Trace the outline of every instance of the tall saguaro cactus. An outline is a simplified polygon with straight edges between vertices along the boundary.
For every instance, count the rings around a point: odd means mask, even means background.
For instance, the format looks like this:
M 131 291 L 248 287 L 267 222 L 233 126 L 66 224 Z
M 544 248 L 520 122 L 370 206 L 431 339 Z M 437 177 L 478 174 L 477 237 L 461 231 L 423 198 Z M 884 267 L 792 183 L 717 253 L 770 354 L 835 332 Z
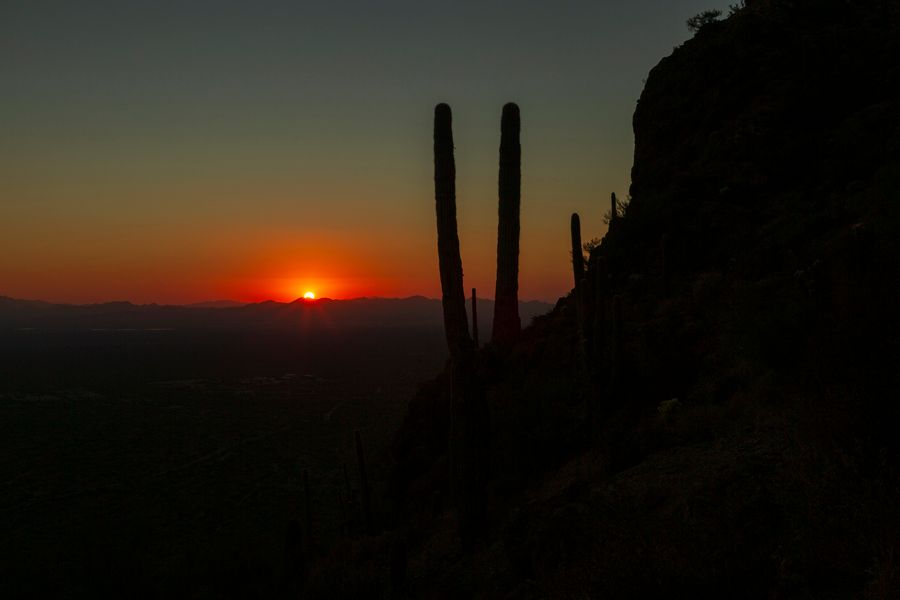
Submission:
M 469 336 L 463 284 L 463 274 L 457 229 L 455 186 L 455 167 L 451 108 L 442 102 L 434 108 L 434 174 L 439 263 L 445 333 L 451 357 L 455 361 L 459 361 L 472 345 Z
M 484 530 L 486 518 L 486 468 L 488 448 L 488 414 L 484 391 L 474 365 L 474 344 L 469 336 L 457 226 L 455 198 L 455 169 L 453 147 L 451 110 L 447 104 L 440 104 L 435 107 L 434 134 L 435 191 L 438 237 L 438 248 L 445 331 L 451 358 L 451 484 L 460 515 L 459 530 L 464 546 L 471 547 L 478 535 Z
M 497 248 L 497 264 L 495 302 L 492 337 L 494 341 L 503 343 L 513 340 L 521 331 L 521 324 L 518 308 L 518 271 L 520 224 L 521 160 L 520 131 L 520 116 L 519 107 L 514 103 L 508 103 L 503 108 L 501 123 L 501 139 L 499 153 L 499 178 L 498 182 L 499 202 L 499 218 Z

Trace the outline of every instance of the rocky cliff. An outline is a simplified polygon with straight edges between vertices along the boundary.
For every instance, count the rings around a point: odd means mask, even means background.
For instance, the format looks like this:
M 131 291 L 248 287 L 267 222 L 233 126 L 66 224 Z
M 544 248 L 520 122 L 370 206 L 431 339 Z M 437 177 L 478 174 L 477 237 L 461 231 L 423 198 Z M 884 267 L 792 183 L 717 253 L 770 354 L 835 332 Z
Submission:
M 384 511 L 385 534 L 347 543 L 317 566 L 309 586 L 313 594 L 354 597 L 388 589 L 398 597 L 569 598 L 897 598 L 900 540 L 896 390 L 900 381 L 900 276 L 900 28 L 896 1 L 757 1 L 721 21 L 708 24 L 651 71 L 634 116 L 635 152 L 631 203 L 589 260 L 590 327 L 575 297 L 562 298 L 553 314 L 536 320 L 513 349 L 485 348 L 479 357 L 491 412 L 489 525 L 473 552 L 460 549 L 449 487 L 449 394 L 446 375 L 424 386 L 412 403 L 395 445 L 396 469 Z

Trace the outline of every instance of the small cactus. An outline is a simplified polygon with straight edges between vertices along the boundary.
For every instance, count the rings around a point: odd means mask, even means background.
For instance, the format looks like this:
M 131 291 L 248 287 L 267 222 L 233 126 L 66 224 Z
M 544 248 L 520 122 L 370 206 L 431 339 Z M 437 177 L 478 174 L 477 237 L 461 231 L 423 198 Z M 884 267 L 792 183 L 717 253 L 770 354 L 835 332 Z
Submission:
M 622 299 L 620 295 L 616 295 L 612 301 L 612 319 L 610 349 L 610 389 L 612 393 L 616 393 L 619 388 L 621 381 L 623 362 L 623 318 Z
M 582 368 L 586 368 L 588 363 L 587 354 L 589 344 L 586 326 L 587 283 L 585 277 L 584 259 L 581 241 L 580 218 L 576 212 L 571 215 L 571 246 L 574 287 L 574 296 L 576 308 L 576 316 L 579 332 L 580 357 Z
M 580 283 L 576 288 L 577 300 L 577 315 L 579 331 L 580 352 L 581 356 L 582 367 L 586 372 L 590 363 L 591 343 L 591 332 L 589 327 L 590 319 L 589 311 L 590 303 L 590 292 L 587 277 L 583 277 Z
M 341 524 L 340 528 L 340 532 L 342 536 L 348 535 L 350 529 L 349 525 L 348 504 L 340 487 L 337 488 L 337 500 L 340 511 Z
M 307 551 L 312 551 L 312 532 L 311 500 L 309 482 L 309 469 L 304 469 L 303 474 L 304 504 L 304 517 L 305 539 Z
M 580 218 L 577 213 L 573 213 L 571 217 L 571 230 L 572 262 L 574 279 L 574 283 L 576 291 L 576 298 L 578 288 L 584 275 L 584 262 L 581 239 L 581 233 Z
M 365 529 L 365 533 L 371 534 L 373 532 L 370 496 L 364 452 L 360 433 L 358 429 L 355 432 L 355 444 L 359 471 L 363 516 L 363 521 Z
M 670 286 L 671 270 L 671 239 L 668 232 L 661 237 L 660 244 L 660 266 L 664 291 L 668 291 Z
M 406 540 L 401 534 L 393 540 L 390 547 L 390 598 L 403 598 L 407 597 L 406 589 L 407 585 L 408 557 L 408 552 Z
M 479 338 L 477 304 L 477 295 L 476 288 L 472 288 L 471 302 L 472 322 L 472 333 L 474 345 L 476 349 L 480 347 Z
M 594 281 L 593 288 L 594 297 L 593 316 L 593 335 L 595 355 L 595 362 L 601 358 L 602 341 L 605 334 L 604 329 L 605 314 L 608 290 L 608 269 L 606 257 L 598 254 L 594 259 L 593 263 L 593 277 Z
M 295 518 L 288 522 L 285 532 L 284 547 L 284 582 L 287 589 L 292 593 L 296 593 L 301 590 L 306 576 L 307 562 L 302 526 Z

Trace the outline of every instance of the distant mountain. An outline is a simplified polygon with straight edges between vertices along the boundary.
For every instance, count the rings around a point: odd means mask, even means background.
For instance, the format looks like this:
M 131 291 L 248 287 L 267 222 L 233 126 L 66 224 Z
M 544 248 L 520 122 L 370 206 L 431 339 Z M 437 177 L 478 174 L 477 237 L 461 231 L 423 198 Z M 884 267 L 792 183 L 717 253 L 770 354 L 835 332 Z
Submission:
M 416 296 L 401 299 L 383 298 L 361 298 L 346 300 L 322 299 L 311 301 L 301 299 L 288 303 L 270 301 L 248 304 L 227 301 L 216 301 L 185 305 L 138 305 L 128 302 L 116 302 L 82 305 L 54 304 L 40 301 L 20 300 L 0 296 L 0 332 L 25 329 L 79 331 L 92 330 L 162 330 L 167 329 L 190 330 L 250 330 L 295 328 L 302 330 L 380 328 L 388 327 L 441 328 L 443 324 L 440 300 Z M 530 301 L 519 304 L 523 325 L 527 325 L 533 317 L 547 313 L 553 305 L 538 301 Z M 479 305 L 479 326 L 483 340 L 489 339 L 493 310 L 493 300 L 480 300 Z
M 216 300 L 191 303 L 184 306 L 188 307 L 199 308 L 233 308 L 246 305 L 248 303 L 244 303 L 225 299 L 227 300 Z

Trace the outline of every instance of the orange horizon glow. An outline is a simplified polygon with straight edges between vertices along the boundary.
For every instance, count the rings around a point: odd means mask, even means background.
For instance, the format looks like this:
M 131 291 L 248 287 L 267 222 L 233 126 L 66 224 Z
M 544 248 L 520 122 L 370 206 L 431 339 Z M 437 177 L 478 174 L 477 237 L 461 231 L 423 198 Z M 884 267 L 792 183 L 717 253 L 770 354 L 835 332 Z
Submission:
M 292 302 L 313 293 L 314 298 L 348 299 L 366 297 L 401 298 L 413 296 L 441 298 L 436 252 L 405 263 L 397 257 L 403 250 L 387 243 L 380 245 L 382 256 L 368 254 L 356 244 L 320 241 L 310 244 L 282 241 L 268 245 L 261 232 L 252 232 L 247 243 L 228 247 L 211 238 L 204 244 L 208 250 L 154 246 L 148 243 L 144 248 L 154 248 L 152 253 L 121 251 L 117 254 L 105 245 L 93 248 L 72 243 L 68 256 L 55 252 L 32 252 L 27 264 L 5 265 L 0 262 L 0 296 L 57 303 L 83 304 L 128 301 L 138 304 L 187 304 L 206 301 L 227 300 L 249 303 L 269 301 Z M 523 249 L 522 271 L 534 273 L 520 280 L 520 299 L 552 302 L 568 291 L 571 276 L 564 250 L 555 261 L 551 253 L 532 253 Z M 462 257 L 467 269 L 464 282 L 466 289 L 477 287 L 479 298 L 493 298 L 495 269 L 491 256 L 483 257 L 474 251 Z M 418 237 L 423 238 L 417 245 L 433 245 L 428 228 Z
M 366 195 L 361 191 L 329 194 L 332 200 L 317 208 L 315 223 L 308 224 L 310 212 L 299 214 L 297 208 L 283 208 L 274 214 L 253 214 L 249 191 L 214 187 L 190 192 L 191 201 L 181 213 L 148 214 L 139 219 L 113 210 L 86 224 L 67 211 L 3 220 L 21 224 L 0 238 L 0 296 L 78 304 L 128 301 L 140 304 L 182 304 L 225 299 L 248 303 L 267 301 L 292 302 L 312 290 L 318 298 L 346 299 L 364 297 L 441 297 L 431 183 L 427 178 L 404 210 L 390 213 L 394 222 L 378 225 L 371 211 L 332 214 L 333 207 L 351 203 L 349 197 Z M 520 299 L 552 302 L 572 289 L 567 217 L 560 217 L 559 227 L 536 227 L 528 211 L 536 209 L 537 201 L 523 207 L 524 226 L 520 262 Z M 494 200 L 471 205 L 460 202 L 460 230 L 465 289 L 477 288 L 479 297 L 492 298 L 495 285 L 496 225 Z M 274 189 L 261 185 L 255 196 L 284 207 L 296 203 L 301 191 Z M 603 234 L 599 210 L 585 213 L 582 223 L 585 236 Z M 231 207 L 235 215 L 196 211 L 213 197 Z M 88 202 L 88 190 L 65 190 L 74 207 Z M 150 192 L 138 191 L 132 204 L 152 206 Z M 371 194 L 372 206 L 388 206 L 387 193 Z M 429 164 L 419 170 L 429 174 Z M 159 195 L 177 195 L 174 190 Z
M 164 272 L 148 274 L 141 280 L 130 278 L 131 272 L 110 280 L 100 276 L 80 278 L 77 282 L 54 269 L 47 273 L 58 277 L 35 277 L 23 282 L 30 285 L 0 285 L 0 296 L 26 300 L 36 300 L 62 304 L 95 304 L 124 301 L 140 304 L 176 305 L 210 301 L 229 300 L 248 304 L 269 301 L 288 303 L 298 300 L 314 301 L 324 298 L 343 300 L 362 298 L 403 298 L 415 296 L 441 299 L 440 281 L 428 282 L 425 276 L 404 281 L 393 279 L 349 275 L 342 277 L 295 277 L 289 276 L 237 277 L 221 274 L 193 277 L 188 273 L 166 277 Z M 519 295 L 521 301 L 538 300 L 553 303 L 560 295 L 557 289 L 566 289 L 566 276 L 544 281 L 542 286 L 524 286 Z M 481 277 L 482 281 L 467 277 L 465 283 L 468 288 L 480 284 L 478 296 L 485 300 L 493 300 L 493 278 Z M 3 274 L 0 267 L 0 281 Z

